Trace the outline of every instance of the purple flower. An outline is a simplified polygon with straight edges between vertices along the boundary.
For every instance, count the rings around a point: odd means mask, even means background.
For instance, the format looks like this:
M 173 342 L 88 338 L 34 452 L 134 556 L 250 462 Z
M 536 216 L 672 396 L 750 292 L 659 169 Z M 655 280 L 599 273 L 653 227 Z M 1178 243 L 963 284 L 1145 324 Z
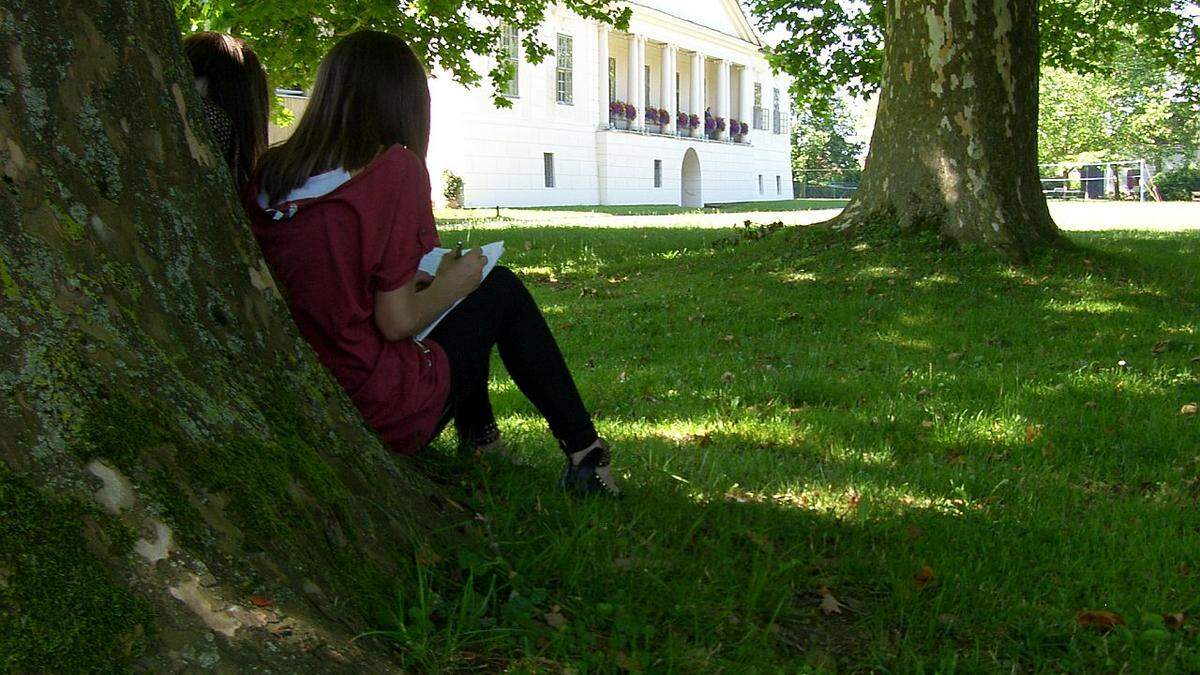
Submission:
M 726 120 L 722 117 L 715 117 L 716 127 L 718 131 L 724 131 L 726 128 Z
M 687 113 L 680 112 L 677 115 L 676 121 L 677 127 L 682 128 L 689 126 L 690 119 Z
M 625 115 L 625 103 L 618 101 L 614 101 L 610 103 L 610 117 L 619 117 Z
M 658 119 L 657 110 L 652 107 L 648 107 L 645 111 L 644 117 L 646 122 L 650 124 L 656 124 Z
M 740 127 L 740 131 L 741 135 L 747 135 L 749 131 L 749 125 L 745 122 L 741 122 Z
M 715 119 L 711 116 L 706 115 L 705 122 L 705 132 L 712 132 L 716 130 L 716 123 Z
M 688 127 L 692 129 L 697 129 L 700 125 L 700 119 L 698 115 L 692 114 L 689 118 L 688 123 Z
M 668 111 L 664 108 L 658 110 L 658 123 L 664 126 L 668 125 L 670 121 L 670 115 Z
M 632 120 L 636 119 L 637 114 L 637 110 L 635 106 L 631 104 L 625 104 L 625 115 L 628 120 Z

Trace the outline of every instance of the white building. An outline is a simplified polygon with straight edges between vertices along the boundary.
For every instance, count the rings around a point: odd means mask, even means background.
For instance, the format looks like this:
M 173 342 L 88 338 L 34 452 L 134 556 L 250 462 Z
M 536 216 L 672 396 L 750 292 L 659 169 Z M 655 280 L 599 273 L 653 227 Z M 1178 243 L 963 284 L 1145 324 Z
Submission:
M 737 0 L 640 0 L 628 3 L 633 12 L 627 32 L 618 31 L 557 6 L 549 9 L 537 37 L 556 51 L 537 66 L 517 57 L 516 77 L 507 90 L 511 108 L 495 108 L 489 87 L 465 88 L 440 72 L 431 80 L 432 128 L 428 161 L 436 202 L 443 199 L 443 171 L 451 171 L 464 180 L 463 201 L 466 207 L 572 205 L 674 204 L 688 206 L 729 202 L 791 199 L 792 187 L 786 77 L 773 75 L 762 53 L 763 43 Z M 632 120 L 612 115 L 612 102 L 629 103 L 637 110 Z M 647 108 L 666 109 L 666 125 L 648 125 L 645 116 Z M 677 125 L 679 113 L 697 116 L 696 130 Z M 747 135 L 731 135 L 730 119 L 746 122 Z M 706 133 L 705 111 L 726 128 Z M 480 57 L 473 63 L 480 73 L 491 69 L 495 61 Z M 511 30 L 505 40 L 516 46 L 522 37 Z M 506 53 L 521 54 L 514 46 Z

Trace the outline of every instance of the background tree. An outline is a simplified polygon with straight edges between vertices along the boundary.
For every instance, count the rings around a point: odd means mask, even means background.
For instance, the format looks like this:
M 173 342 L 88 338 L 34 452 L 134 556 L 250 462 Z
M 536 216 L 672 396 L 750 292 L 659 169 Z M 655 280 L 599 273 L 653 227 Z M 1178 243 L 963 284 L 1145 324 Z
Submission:
M 808 182 L 857 181 L 861 173 L 859 162 L 864 147 L 861 143 L 848 139 L 854 134 L 853 122 L 845 102 L 840 96 L 830 96 L 800 107 L 792 127 L 792 166 L 795 179 Z
M 1102 71 L 1113 68 L 1110 57 L 1116 45 L 1136 43 L 1146 60 L 1171 65 L 1194 81 L 1200 65 L 1195 59 L 1200 32 L 1192 0 L 1098 0 L 1094 2 L 1018 0 L 932 2 L 897 0 L 845 3 L 835 0 L 750 0 L 764 27 L 781 27 L 792 33 L 771 52 L 775 64 L 796 77 L 801 93 L 844 85 L 859 93 L 880 88 L 880 102 L 862 185 L 835 225 L 844 228 L 879 220 L 897 223 L 902 230 L 931 229 L 956 242 L 989 244 L 1018 260 L 1058 237 L 1042 197 L 1036 164 L 1039 65 L 1043 60 L 1078 71 Z
M 474 69 L 473 56 L 493 56 L 501 48 L 501 28 L 506 25 L 517 27 L 528 60 L 537 64 L 553 51 L 536 37 L 549 3 L 544 0 L 516 0 L 508 3 L 488 0 L 359 0 L 336 2 L 325 0 L 293 0 L 286 2 L 248 2 L 244 0 L 173 0 L 184 31 L 213 30 L 233 33 L 248 40 L 270 69 L 271 81 L 277 86 L 305 88 L 310 84 L 320 59 L 339 38 L 358 29 L 375 29 L 403 36 L 431 68 L 441 68 L 465 85 L 480 85 L 485 76 Z M 583 17 L 623 26 L 627 24 L 630 9 L 617 7 L 608 0 L 562 0 L 559 4 Z M 495 104 L 508 107 L 512 102 L 499 94 L 513 75 L 509 61 L 496 58 L 486 76 L 493 86 Z
M 1180 75 L 1165 67 L 1146 61 L 1134 50 L 1127 47 L 1119 50 L 1114 57 L 1116 68 L 1106 72 L 1079 73 L 1052 66 L 1042 69 L 1038 134 L 1040 162 L 1074 161 L 1082 156 L 1102 160 L 1147 158 L 1162 171 L 1168 161 L 1177 158 L 1194 159 L 1200 140 L 1200 100 Z
M 441 510 L 437 487 L 382 447 L 294 329 L 247 228 L 223 162 L 209 139 L 170 3 L 165 0 L 6 0 L 0 11 L 0 390 L 0 672 L 121 671 L 134 666 L 150 673 L 219 668 L 232 672 L 383 671 L 388 658 L 350 637 L 387 619 L 399 590 L 415 584 L 413 556 L 424 542 L 450 547 L 430 533 L 452 522 Z

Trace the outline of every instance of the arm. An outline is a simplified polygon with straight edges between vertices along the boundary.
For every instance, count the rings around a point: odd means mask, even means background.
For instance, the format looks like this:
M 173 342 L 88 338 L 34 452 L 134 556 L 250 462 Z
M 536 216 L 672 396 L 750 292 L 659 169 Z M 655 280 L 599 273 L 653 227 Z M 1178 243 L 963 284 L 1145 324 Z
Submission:
M 483 267 L 486 263 L 486 259 L 478 248 L 464 254 L 462 258 L 456 260 L 450 255 L 445 256 L 433 281 L 423 290 L 418 291 L 418 277 L 397 288 L 386 292 L 376 292 L 375 321 L 386 340 L 393 341 L 404 340 L 418 333 L 449 308 L 453 303 L 467 295 L 479 286 Z

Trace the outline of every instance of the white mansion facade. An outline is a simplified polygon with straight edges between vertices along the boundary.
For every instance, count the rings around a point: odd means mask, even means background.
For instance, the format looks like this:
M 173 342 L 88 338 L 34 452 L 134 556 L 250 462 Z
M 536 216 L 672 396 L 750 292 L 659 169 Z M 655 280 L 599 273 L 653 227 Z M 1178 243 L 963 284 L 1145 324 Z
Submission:
M 428 162 L 436 202 L 442 202 L 444 170 L 462 178 L 464 207 L 667 204 L 698 206 L 708 203 L 790 199 L 792 192 L 787 78 L 773 74 L 762 53 L 763 43 L 737 0 L 638 0 L 627 2 L 633 13 L 627 31 L 618 31 L 557 6 L 550 7 L 537 37 L 556 50 L 539 65 L 526 62 L 517 45 L 523 36 L 507 31 L 505 53 L 515 61 L 516 77 L 505 92 L 513 106 L 496 108 L 489 87 L 465 88 L 441 72 L 431 78 L 432 126 Z M 474 64 L 479 72 L 488 72 L 495 62 L 481 56 Z

